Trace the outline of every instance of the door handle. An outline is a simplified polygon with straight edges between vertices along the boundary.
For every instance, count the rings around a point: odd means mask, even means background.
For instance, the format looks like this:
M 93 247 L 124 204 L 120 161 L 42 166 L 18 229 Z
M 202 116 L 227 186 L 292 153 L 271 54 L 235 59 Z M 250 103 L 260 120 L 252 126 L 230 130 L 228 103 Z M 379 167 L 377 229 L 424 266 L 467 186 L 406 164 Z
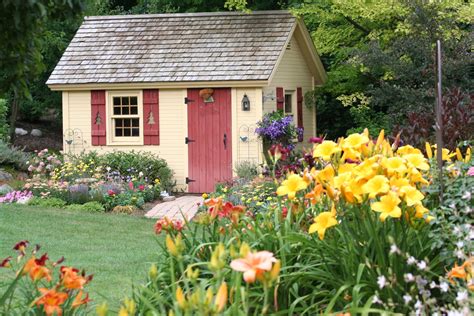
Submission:
M 225 149 L 226 149 L 227 143 L 227 136 L 225 132 L 224 134 L 223 140 L 224 148 Z

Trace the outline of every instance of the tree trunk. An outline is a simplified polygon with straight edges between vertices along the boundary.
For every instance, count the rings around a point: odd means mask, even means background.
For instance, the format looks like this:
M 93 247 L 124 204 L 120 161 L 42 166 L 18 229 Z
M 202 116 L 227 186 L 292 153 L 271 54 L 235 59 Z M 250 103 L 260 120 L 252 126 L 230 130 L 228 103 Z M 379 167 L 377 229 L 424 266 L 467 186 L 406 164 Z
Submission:
M 19 102 L 20 102 L 19 99 L 18 94 L 19 93 L 15 92 L 14 93 L 13 99 L 11 107 L 10 124 L 10 142 L 13 143 L 16 135 L 15 134 L 15 126 L 18 114 Z

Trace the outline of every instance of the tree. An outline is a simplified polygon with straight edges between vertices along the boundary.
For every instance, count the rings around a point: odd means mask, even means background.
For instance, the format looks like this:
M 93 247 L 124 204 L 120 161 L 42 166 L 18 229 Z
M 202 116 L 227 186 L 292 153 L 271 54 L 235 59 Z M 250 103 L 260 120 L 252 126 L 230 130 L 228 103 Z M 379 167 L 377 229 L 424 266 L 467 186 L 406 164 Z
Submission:
M 34 77 L 41 73 L 44 69 L 43 59 L 41 53 L 41 35 L 47 20 L 67 17 L 72 16 L 82 11 L 83 5 L 82 0 L 33 0 L 25 1 L 3 0 L 0 3 L 0 41 L 2 44 L 0 47 L 0 95 L 12 94 L 12 98 L 10 120 L 10 135 L 13 140 L 15 124 L 17 117 L 20 99 L 31 99 L 29 84 Z

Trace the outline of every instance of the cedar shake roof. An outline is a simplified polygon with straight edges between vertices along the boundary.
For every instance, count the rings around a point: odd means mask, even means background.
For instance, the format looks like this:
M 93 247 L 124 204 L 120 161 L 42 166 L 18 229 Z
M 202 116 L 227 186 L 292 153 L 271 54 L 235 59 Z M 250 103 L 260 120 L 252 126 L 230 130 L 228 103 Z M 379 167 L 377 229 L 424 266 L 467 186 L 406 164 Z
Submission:
M 250 13 L 230 12 L 175 14 L 104 16 L 86 17 L 84 21 L 49 78 L 46 84 L 135 83 L 194 81 L 268 80 L 286 43 L 296 24 L 296 18 L 286 11 L 261 11 Z

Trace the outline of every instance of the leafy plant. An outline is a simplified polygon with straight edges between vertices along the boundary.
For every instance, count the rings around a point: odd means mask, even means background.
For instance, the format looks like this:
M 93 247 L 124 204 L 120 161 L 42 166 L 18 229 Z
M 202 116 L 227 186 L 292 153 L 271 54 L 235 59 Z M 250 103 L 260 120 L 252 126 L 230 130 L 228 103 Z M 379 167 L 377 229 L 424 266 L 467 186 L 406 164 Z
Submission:
M 83 204 L 71 204 L 65 207 L 67 208 L 65 209 L 77 211 L 96 212 L 103 212 L 105 211 L 105 207 L 100 203 L 95 201 L 90 201 L 92 202 L 87 202 Z
M 235 170 L 236 173 L 239 178 L 249 181 L 256 177 L 258 174 L 258 166 L 259 165 L 254 162 L 250 161 L 240 161 L 236 163 Z
M 0 141 L 2 141 L 6 142 L 8 138 L 9 131 L 9 127 L 7 123 L 7 117 L 8 109 L 7 100 L 5 99 L 1 99 L 0 97 Z
M 63 200 L 59 198 L 54 197 L 42 198 L 38 197 L 34 197 L 29 200 L 28 204 L 33 206 L 37 206 L 49 208 L 61 208 L 65 207 L 67 203 Z
M 30 158 L 30 154 L 26 153 L 21 149 L 12 145 L 8 145 L 5 141 L 0 140 L 0 165 L 7 165 L 12 166 L 16 169 L 26 171 L 28 167 L 28 161 Z

